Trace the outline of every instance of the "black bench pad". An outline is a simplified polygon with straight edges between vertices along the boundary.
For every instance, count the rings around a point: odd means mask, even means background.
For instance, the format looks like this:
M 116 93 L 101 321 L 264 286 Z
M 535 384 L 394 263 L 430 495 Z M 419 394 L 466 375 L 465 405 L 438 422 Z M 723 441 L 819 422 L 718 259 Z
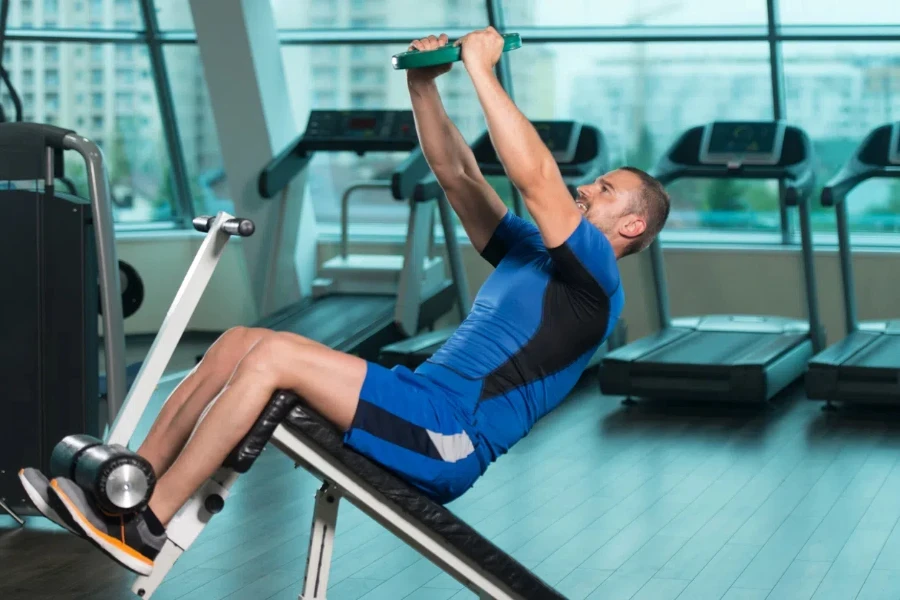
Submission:
M 292 434 L 318 447 L 321 451 L 334 457 L 366 483 L 403 511 L 407 517 L 439 536 L 460 553 L 468 557 L 521 596 L 529 600 L 566 600 L 563 596 L 444 507 L 426 497 L 422 493 L 382 467 L 344 445 L 342 435 L 332 424 L 316 413 L 294 395 L 294 404 L 283 424 Z M 275 396 L 286 396 L 279 401 L 287 406 L 287 397 L 293 395 L 280 392 Z

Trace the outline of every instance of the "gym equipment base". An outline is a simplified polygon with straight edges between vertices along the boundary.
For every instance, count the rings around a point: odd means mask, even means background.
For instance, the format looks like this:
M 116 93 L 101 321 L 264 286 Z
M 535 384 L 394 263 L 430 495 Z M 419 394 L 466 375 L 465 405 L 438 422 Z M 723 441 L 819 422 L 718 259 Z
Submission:
M 758 318 L 757 331 L 748 331 L 747 323 L 739 323 L 743 331 L 727 331 L 734 316 L 718 317 L 708 316 L 673 320 L 673 326 L 612 351 L 603 358 L 599 374 L 601 391 L 605 394 L 671 400 L 689 399 L 716 402 L 760 404 L 766 402 L 796 379 L 796 374 L 813 354 L 813 347 L 808 332 L 808 324 L 802 321 L 776 317 Z
M 859 329 L 815 356 L 809 362 L 805 382 L 807 395 L 810 399 L 846 403 L 897 405 L 900 394 L 900 320 L 883 322 L 861 323 Z

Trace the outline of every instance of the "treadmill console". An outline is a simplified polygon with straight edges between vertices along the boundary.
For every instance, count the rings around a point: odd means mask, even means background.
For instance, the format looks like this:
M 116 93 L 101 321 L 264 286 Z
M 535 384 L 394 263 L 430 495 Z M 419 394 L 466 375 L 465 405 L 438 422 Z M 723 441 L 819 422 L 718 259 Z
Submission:
M 583 127 L 580 122 L 572 121 L 548 121 L 530 121 L 535 128 L 543 142 L 551 152 L 556 162 L 561 165 L 575 161 L 579 140 L 582 134 Z M 472 147 L 479 165 L 488 170 L 487 174 L 505 174 L 501 164 L 491 141 L 489 133 L 485 132 L 474 143 Z
M 758 122 L 718 121 L 709 124 L 705 127 L 700 149 L 700 162 L 704 164 L 725 165 L 734 168 L 744 165 L 776 165 L 780 161 L 785 132 L 785 123 L 780 121 Z
M 412 110 L 312 110 L 301 144 L 305 151 L 348 151 L 360 153 L 373 152 L 412 151 L 419 144 Z
M 582 126 L 579 122 L 571 121 L 531 121 L 544 143 L 551 152 L 557 163 L 571 163 L 574 159 Z
M 896 121 L 892 126 L 888 162 L 893 165 L 900 165 L 900 121 Z

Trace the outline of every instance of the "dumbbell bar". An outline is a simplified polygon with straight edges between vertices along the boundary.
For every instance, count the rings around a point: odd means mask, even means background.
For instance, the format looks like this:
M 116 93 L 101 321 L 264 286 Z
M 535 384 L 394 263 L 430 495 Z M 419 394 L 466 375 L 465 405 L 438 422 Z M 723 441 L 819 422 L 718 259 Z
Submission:
M 145 508 L 155 488 L 156 478 L 151 465 L 147 460 L 126 448 L 118 445 L 107 445 L 92 436 L 79 434 L 68 436 L 58 443 L 51 454 L 50 469 L 51 476 L 69 478 L 94 497 L 99 507 L 106 513 L 112 515 L 121 515 L 135 513 Z
M 241 218 L 233 218 L 228 220 L 223 224 L 222 229 L 225 233 L 242 237 L 250 237 L 255 231 L 255 225 L 252 220 Z M 195 230 L 205 233 L 209 231 L 215 219 L 215 216 L 200 216 L 193 219 L 192 223 Z
M 429 67 L 461 61 L 461 50 L 460 46 L 447 45 L 433 50 L 421 51 L 414 49 L 394 55 L 392 59 L 393 68 L 398 70 Z M 503 53 L 520 48 L 522 44 L 520 34 L 516 33 L 503 34 L 504 42 Z

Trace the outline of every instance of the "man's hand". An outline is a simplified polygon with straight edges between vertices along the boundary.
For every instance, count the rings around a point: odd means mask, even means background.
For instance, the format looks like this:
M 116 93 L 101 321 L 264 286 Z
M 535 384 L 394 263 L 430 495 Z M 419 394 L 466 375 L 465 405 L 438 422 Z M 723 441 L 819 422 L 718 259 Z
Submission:
M 416 68 L 407 70 L 407 76 L 408 84 L 412 86 L 430 83 L 436 78 L 450 71 L 452 67 L 452 63 L 447 64 L 430 67 Z M 445 46 L 448 42 L 448 36 L 442 33 L 437 37 L 433 35 L 413 41 L 409 47 L 409 50 L 429 51 Z
M 478 69 L 493 69 L 502 55 L 504 44 L 504 39 L 494 28 L 490 26 L 482 30 L 477 30 L 472 32 L 455 42 L 456 46 L 461 46 L 461 53 L 462 61 L 469 72 Z

